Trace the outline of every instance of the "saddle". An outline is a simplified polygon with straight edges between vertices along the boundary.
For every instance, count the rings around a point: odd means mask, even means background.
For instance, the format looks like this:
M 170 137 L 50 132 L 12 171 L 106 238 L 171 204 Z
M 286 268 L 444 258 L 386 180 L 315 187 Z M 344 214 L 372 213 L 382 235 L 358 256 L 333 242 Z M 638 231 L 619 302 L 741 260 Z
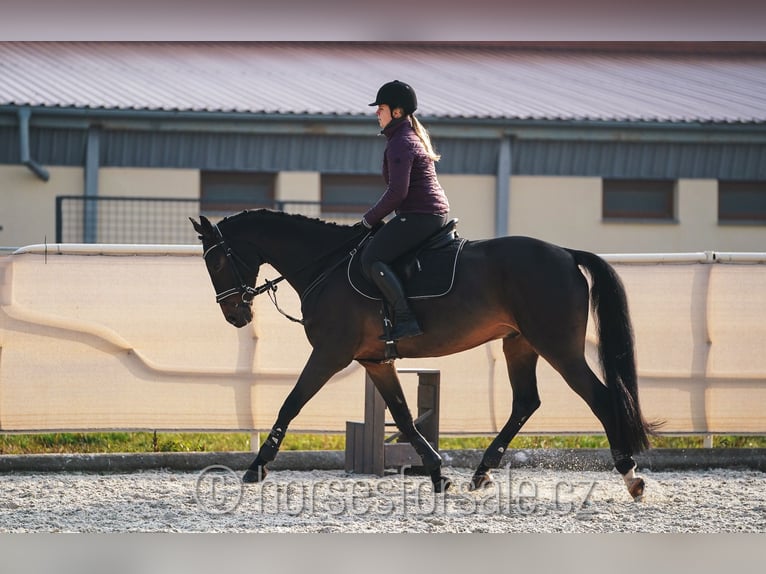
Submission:
M 424 242 L 400 257 L 391 266 L 402 283 L 408 299 L 420 299 L 441 297 L 449 293 L 454 283 L 459 255 L 466 241 L 458 236 L 456 229 L 458 219 L 451 219 L 438 231 Z M 368 281 L 361 269 L 360 254 L 364 248 L 364 244 L 360 250 L 353 254 L 347 265 L 347 276 L 352 287 L 362 296 L 375 300 L 383 300 L 382 295 L 376 286 Z

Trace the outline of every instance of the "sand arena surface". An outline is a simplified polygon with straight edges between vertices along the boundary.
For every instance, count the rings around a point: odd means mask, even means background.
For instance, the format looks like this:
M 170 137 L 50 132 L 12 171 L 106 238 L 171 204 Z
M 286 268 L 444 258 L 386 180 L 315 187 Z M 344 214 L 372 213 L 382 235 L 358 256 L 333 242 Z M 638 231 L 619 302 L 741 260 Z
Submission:
M 434 496 L 428 478 L 395 474 L 382 477 L 346 474 L 342 471 L 274 471 L 259 485 L 240 485 L 239 473 L 220 468 L 203 473 L 154 470 L 130 473 L 9 473 L 0 475 L 0 532 L 95 532 L 365 533 L 558 532 L 599 533 L 620 532 L 675 533 L 766 532 L 766 473 L 750 470 L 722 470 L 659 472 L 640 472 L 648 484 L 644 501 L 633 503 L 617 473 L 605 471 L 577 471 L 530 468 L 496 470 L 494 487 L 475 493 L 466 491 L 472 469 L 449 468 L 447 474 L 455 481 L 451 493 Z

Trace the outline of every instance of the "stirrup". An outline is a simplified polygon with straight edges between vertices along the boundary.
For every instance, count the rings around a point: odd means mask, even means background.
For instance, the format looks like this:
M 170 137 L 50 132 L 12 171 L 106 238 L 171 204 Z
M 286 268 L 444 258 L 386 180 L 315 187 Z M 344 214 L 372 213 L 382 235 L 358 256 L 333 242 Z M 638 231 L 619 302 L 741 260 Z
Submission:
M 388 343 L 392 343 L 398 340 L 418 336 L 424 333 L 416 321 L 414 324 L 405 324 L 400 327 L 407 327 L 398 332 L 396 328 L 377 337 L 379 340 Z
M 423 332 L 416 319 L 414 317 L 404 322 L 400 322 L 396 324 L 391 332 L 391 338 L 396 341 L 401 339 L 413 337 L 423 334 Z

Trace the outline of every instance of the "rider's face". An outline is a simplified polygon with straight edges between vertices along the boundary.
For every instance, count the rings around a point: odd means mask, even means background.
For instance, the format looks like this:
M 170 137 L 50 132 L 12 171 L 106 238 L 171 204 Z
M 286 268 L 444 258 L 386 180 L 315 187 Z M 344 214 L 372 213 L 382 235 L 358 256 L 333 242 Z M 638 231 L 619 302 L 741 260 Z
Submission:
M 381 129 L 386 127 L 390 122 L 392 118 L 392 114 L 390 108 L 387 104 L 380 104 L 377 108 L 376 115 Z

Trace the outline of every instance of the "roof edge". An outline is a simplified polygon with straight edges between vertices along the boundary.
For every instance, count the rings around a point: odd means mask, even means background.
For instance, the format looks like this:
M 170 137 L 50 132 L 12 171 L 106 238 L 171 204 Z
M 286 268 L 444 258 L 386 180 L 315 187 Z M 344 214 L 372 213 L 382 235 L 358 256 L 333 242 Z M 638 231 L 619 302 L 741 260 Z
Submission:
M 338 121 L 371 123 L 370 115 L 366 113 L 317 113 L 217 110 L 164 109 L 150 108 L 124 108 L 57 106 L 43 106 L 26 104 L 0 103 L 0 114 L 17 114 L 19 109 L 27 109 L 36 116 L 75 117 L 99 119 L 114 118 L 200 120 L 241 120 L 245 119 L 275 121 Z M 766 121 L 696 120 L 631 119 L 611 118 L 590 118 L 494 116 L 449 116 L 426 114 L 419 114 L 419 118 L 432 122 L 470 123 L 477 122 L 487 125 L 519 124 L 528 125 L 582 125 L 605 126 L 613 125 L 709 127 L 714 126 L 766 126 Z
M 437 117 L 425 115 L 421 117 L 434 138 L 496 140 L 509 137 L 518 140 L 562 141 L 583 140 L 591 141 L 716 143 L 766 145 L 766 122 L 761 123 L 642 121 L 624 121 L 616 120 Z M 274 114 L 245 112 L 177 112 L 142 110 L 119 110 L 79 108 L 32 108 L 30 117 L 31 127 L 36 128 L 85 130 L 94 125 L 106 130 L 136 131 L 233 133 L 269 135 L 314 135 L 352 137 L 379 137 L 378 125 L 372 125 L 369 115 Z M 0 126 L 18 126 L 18 107 L 0 105 Z
M 455 47 L 466 48 L 529 51 L 627 53 L 688 54 L 708 55 L 713 54 L 728 55 L 766 55 L 766 42 L 760 41 L 609 41 L 602 40 L 588 41 L 465 41 L 458 40 L 450 41 L 433 40 L 427 41 L 402 40 L 398 41 L 328 41 L 297 41 L 233 42 L 229 44 L 245 44 L 312 46 L 354 46 L 363 47 L 368 46 L 379 47 L 432 48 Z M 198 42 L 185 42 L 190 45 Z
M 0 44 L 47 44 L 112 45 L 127 44 L 135 46 L 154 45 L 202 46 L 206 45 L 225 46 L 308 46 L 365 47 L 430 48 L 459 47 L 465 49 L 474 48 L 484 50 L 490 49 L 505 50 L 567 52 L 640 53 L 676 54 L 683 53 L 706 55 L 714 54 L 751 55 L 766 55 L 766 42 L 753 40 L 736 41 L 726 40 L 715 41 L 683 40 L 679 41 L 667 40 L 639 40 L 627 41 L 605 40 L 573 40 L 561 41 L 555 40 L 515 41 L 427 40 L 369 41 L 358 40 L 342 41 L 337 40 L 263 41 L 194 41 L 190 40 L 172 41 L 150 40 L 127 41 L 123 40 L 109 41 L 97 40 L 57 41 L 25 41 L 0 41 Z

